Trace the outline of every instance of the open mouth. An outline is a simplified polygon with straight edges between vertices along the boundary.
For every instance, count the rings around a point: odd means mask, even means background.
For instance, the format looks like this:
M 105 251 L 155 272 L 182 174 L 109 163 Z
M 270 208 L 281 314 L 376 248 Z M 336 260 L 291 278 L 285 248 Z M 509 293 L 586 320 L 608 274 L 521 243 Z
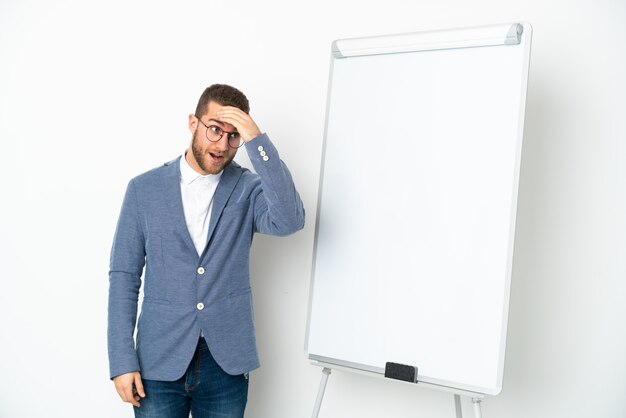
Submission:
M 212 153 L 209 152 L 210 157 L 213 162 L 217 163 L 221 162 L 224 158 L 224 156 L 223 155 L 219 155 Z

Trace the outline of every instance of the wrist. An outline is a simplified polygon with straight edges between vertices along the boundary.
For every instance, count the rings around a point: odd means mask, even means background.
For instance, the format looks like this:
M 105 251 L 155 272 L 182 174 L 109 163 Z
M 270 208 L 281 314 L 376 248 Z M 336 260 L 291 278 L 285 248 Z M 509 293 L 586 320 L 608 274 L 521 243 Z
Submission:
M 261 132 L 259 131 L 255 131 L 242 136 L 242 138 L 244 142 L 245 143 L 249 142 L 255 138 L 261 135 Z

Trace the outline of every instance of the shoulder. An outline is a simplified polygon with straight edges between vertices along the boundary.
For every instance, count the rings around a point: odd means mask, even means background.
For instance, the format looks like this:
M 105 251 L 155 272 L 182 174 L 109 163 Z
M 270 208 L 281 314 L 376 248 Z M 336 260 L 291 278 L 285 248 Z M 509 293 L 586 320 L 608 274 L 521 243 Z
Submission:
M 256 173 L 245 167 L 241 166 L 234 161 L 230 164 L 235 166 L 234 167 L 240 174 L 239 183 L 238 181 L 240 187 L 249 188 L 260 187 L 261 181 L 260 176 Z
M 164 176 L 170 175 L 174 175 L 178 176 L 180 170 L 179 166 L 179 162 L 181 157 L 180 156 L 163 164 L 138 175 L 132 178 L 130 182 L 139 185 L 148 185 L 156 181 L 160 181 Z
M 243 183 L 253 182 L 258 179 L 260 181 L 259 175 L 247 168 L 242 166 L 235 161 L 232 161 L 229 165 L 225 170 L 229 170 L 233 174 L 239 175 L 239 182 L 245 182 Z

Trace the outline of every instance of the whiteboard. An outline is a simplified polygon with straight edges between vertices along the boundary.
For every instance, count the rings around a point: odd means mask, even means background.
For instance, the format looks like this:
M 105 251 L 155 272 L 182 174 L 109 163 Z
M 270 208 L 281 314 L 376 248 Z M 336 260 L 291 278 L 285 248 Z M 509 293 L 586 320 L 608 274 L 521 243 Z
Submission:
M 418 381 L 485 394 L 498 394 L 502 386 L 522 136 L 529 61 L 531 27 L 524 23 L 490 27 L 335 41 L 331 61 L 323 157 L 318 202 L 306 345 L 309 359 L 382 374 L 387 361 L 418 367 Z M 506 36 L 481 36 L 490 32 Z

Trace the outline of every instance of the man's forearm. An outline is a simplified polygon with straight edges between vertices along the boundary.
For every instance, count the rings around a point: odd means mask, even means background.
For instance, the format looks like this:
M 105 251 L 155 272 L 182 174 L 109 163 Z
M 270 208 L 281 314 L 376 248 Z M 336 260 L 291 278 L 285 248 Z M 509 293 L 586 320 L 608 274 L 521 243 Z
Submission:
M 287 235 L 295 232 L 303 228 L 305 215 L 303 204 L 294 184 L 291 174 L 286 166 L 279 156 L 278 152 L 266 134 L 262 134 L 247 143 L 246 148 L 251 161 L 261 181 L 262 196 L 257 197 L 264 200 L 256 202 L 255 215 L 259 232 L 277 235 Z

